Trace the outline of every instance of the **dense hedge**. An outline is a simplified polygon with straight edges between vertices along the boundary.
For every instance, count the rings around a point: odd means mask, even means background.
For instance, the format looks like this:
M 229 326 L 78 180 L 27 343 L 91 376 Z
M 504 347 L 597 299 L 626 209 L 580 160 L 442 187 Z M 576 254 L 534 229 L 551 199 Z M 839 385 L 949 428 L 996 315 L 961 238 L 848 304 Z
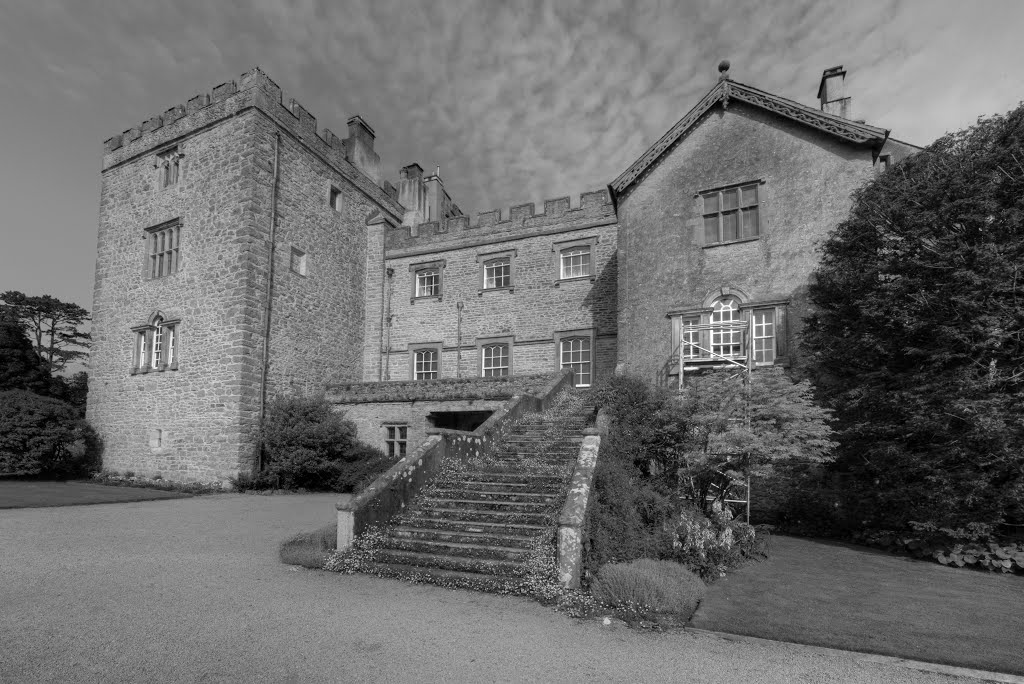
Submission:
M 0 476 L 36 476 L 64 478 L 85 476 L 99 469 L 101 453 L 100 440 L 90 426 L 81 418 L 77 408 L 65 402 L 23 390 L 0 391 Z
M 262 433 L 264 470 L 255 477 L 240 477 L 234 484 L 240 489 L 258 489 L 274 487 L 320 491 L 350 492 L 366 485 L 394 464 L 382 451 L 357 441 L 355 425 L 332 410 L 331 403 L 322 397 L 281 397 L 269 404 Z

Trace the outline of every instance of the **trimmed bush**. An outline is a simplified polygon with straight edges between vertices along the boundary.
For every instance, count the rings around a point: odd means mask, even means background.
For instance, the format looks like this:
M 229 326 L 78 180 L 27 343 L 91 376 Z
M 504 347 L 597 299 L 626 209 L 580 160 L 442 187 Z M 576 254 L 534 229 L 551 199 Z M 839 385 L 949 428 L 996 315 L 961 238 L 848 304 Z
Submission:
M 99 469 L 101 448 L 100 439 L 85 420 L 80 418 L 76 408 L 64 402 L 22 390 L 0 391 L 0 475 L 53 477 L 59 479 L 86 476 Z
M 628 622 L 657 619 L 658 614 L 669 615 L 681 622 L 689 620 L 703 598 L 706 590 L 704 582 L 687 568 L 675 562 L 641 559 L 629 563 L 607 564 L 600 569 L 591 589 L 595 598 L 616 610 L 617 614 Z
M 382 451 L 357 441 L 355 426 L 333 410 L 331 404 L 323 398 L 295 397 L 281 397 L 272 402 L 268 409 L 262 435 L 265 459 L 264 471 L 254 476 L 242 476 L 232 483 L 240 490 L 276 487 L 320 491 L 352 492 L 356 487 L 364 486 L 394 464 Z

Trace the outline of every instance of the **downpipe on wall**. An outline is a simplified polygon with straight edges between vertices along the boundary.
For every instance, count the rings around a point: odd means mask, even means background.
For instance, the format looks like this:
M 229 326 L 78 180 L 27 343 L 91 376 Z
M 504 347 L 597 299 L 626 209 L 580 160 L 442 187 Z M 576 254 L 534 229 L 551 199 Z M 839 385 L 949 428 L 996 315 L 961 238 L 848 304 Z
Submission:
M 271 218 L 269 244 L 267 297 L 265 310 L 264 343 L 263 347 L 258 426 L 257 449 L 254 474 L 263 471 L 263 440 L 262 436 L 266 413 L 268 373 L 269 374 L 271 322 L 275 267 L 277 215 L 277 200 L 279 179 L 281 135 L 279 131 L 275 132 L 274 147 L 273 179 L 271 190 Z

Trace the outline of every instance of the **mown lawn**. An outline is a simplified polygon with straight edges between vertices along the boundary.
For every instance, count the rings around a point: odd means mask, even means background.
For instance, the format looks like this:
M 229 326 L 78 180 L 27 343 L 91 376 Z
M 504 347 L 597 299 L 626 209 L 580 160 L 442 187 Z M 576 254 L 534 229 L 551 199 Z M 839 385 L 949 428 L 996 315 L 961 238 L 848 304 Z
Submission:
M 749 564 L 710 586 L 705 599 L 689 624 L 696 628 L 920 660 L 1007 673 L 1024 674 L 1024 576 L 998 574 L 945 567 L 935 563 L 909 559 L 851 545 L 792 537 L 774 536 L 768 561 Z
M 129 487 L 110 486 L 88 482 L 74 481 L 61 482 L 49 481 L 0 480 L 0 509 L 12 508 L 64 506 L 180 498 L 192 495 L 179 492 Z

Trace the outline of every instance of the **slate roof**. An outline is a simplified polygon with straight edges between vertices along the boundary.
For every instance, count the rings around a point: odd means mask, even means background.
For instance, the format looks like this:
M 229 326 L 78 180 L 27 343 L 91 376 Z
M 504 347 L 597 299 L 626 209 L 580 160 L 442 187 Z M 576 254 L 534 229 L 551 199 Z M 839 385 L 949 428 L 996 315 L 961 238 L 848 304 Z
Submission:
M 843 118 L 729 79 L 722 79 L 681 119 L 624 172 L 608 185 L 614 196 L 621 195 L 643 178 L 651 167 L 689 131 L 706 112 L 719 102 L 726 108 L 730 101 L 734 100 L 755 106 L 834 136 L 855 145 L 863 145 L 876 149 L 881 148 L 888 136 L 889 130 Z

